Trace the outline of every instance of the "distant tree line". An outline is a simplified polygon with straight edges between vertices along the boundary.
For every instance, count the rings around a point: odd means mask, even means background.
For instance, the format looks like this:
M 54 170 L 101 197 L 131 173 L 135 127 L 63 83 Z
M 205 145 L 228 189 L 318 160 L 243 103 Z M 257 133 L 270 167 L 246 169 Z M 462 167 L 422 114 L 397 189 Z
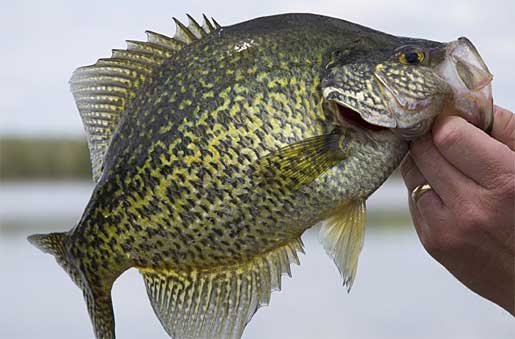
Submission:
M 65 179 L 91 179 L 89 154 L 87 145 L 85 141 L 70 139 L 33 139 L 11 138 L 4 137 L 0 139 L 0 181 L 6 181 L 40 179 L 56 180 Z
M 91 170 L 88 147 L 85 141 L 73 139 L 29 139 L 0 137 L 0 181 L 39 180 L 91 180 Z M 398 170 L 393 174 L 398 176 Z

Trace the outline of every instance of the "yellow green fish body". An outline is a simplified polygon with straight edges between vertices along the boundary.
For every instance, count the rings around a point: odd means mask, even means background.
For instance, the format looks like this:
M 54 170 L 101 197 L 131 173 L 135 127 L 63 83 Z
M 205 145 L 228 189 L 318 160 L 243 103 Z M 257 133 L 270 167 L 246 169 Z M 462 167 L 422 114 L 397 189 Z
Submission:
M 325 221 L 320 234 L 325 248 L 338 266 L 348 289 L 352 284 L 363 237 L 365 201 L 387 178 L 407 153 L 408 139 L 426 133 L 433 118 L 448 106 L 455 106 L 454 85 L 446 81 L 444 70 L 435 71 L 446 58 L 447 44 L 392 36 L 337 19 L 305 14 L 290 14 L 257 19 L 225 28 L 207 19 L 202 27 L 191 19 L 188 28 L 179 23 L 174 39 L 148 31 L 148 42 L 128 41 L 128 50 L 113 51 L 113 56 L 77 70 L 70 83 L 88 135 L 94 175 L 97 185 L 81 219 L 70 232 L 31 236 L 30 240 L 52 254 L 83 290 L 97 338 L 114 338 L 114 322 L 110 293 L 115 278 L 132 266 L 142 273 L 153 308 L 167 332 L 174 338 L 239 338 L 257 308 L 269 302 L 271 290 L 280 288 L 281 273 L 289 273 L 290 262 L 298 262 L 297 252 L 302 250 L 301 235 L 306 229 Z M 487 97 L 488 84 L 469 89 Z M 434 52 L 434 63 L 412 58 L 430 58 Z M 405 46 L 421 49 L 422 57 Z M 468 83 L 475 82 L 469 73 Z

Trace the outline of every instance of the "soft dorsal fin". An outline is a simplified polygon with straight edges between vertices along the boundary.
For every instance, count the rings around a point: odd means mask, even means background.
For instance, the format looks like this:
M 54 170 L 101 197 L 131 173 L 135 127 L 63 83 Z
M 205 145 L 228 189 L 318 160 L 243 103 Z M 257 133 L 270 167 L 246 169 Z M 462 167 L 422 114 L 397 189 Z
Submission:
M 172 38 L 155 32 L 147 31 L 147 42 L 128 40 L 126 50 L 113 50 L 111 58 L 100 59 L 93 65 L 78 68 L 73 74 L 70 83 L 72 92 L 86 131 L 92 166 L 93 179 L 98 182 L 103 170 L 103 160 L 109 146 L 111 138 L 123 113 L 144 83 L 151 81 L 152 71 L 184 46 L 202 38 L 212 32 L 221 28 L 214 19 L 209 20 L 204 14 L 204 24 L 201 26 L 188 14 L 189 26 L 185 26 L 178 20 L 174 18 L 176 25 L 176 35 Z

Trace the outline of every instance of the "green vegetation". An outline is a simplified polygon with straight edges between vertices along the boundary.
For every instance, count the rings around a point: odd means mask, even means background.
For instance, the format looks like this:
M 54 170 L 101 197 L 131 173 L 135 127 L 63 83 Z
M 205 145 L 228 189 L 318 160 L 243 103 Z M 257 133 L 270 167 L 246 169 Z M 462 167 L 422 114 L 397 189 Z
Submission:
M 0 181 L 42 179 L 91 179 L 89 155 L 87 145 L 85 141 L 73 139 L 32 139 L 10 138 L 0 138 Z
M 398 210 L 374 209 L 368 210 L 367 217 L 367 226 L 376 227 L 379 229 L 385 229 L 389 231 L 395 229 L 404 230 L 408 226 L 412 226 L 412 220 L 406 205 L 405 209 Z
M 64 179 L 91 180 L 91 168 L 88 148 L 86 142 L 78 139 L 48 138 L 31 139 L 10 137 L 0 137 L 0 181 L 41 180 L 60 180 Z M 394 171 L 393 176 L 399 176 L 398 171 Z

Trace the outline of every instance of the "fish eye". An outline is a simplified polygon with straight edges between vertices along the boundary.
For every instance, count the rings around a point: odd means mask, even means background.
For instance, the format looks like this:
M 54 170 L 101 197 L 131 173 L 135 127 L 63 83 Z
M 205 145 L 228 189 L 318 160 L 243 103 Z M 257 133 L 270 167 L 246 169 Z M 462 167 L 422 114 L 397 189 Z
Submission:
M 420 51 L 408 51 L 410 52 L 406 52 L 400 53 L 399 57 L 399 61 L 403 64 L 410 65 L 417 65 L 423 62 L 425 57 L 424 52 Z

